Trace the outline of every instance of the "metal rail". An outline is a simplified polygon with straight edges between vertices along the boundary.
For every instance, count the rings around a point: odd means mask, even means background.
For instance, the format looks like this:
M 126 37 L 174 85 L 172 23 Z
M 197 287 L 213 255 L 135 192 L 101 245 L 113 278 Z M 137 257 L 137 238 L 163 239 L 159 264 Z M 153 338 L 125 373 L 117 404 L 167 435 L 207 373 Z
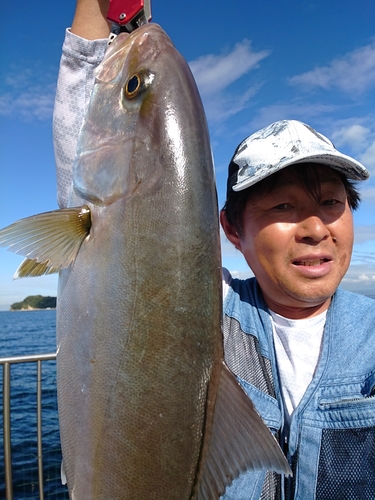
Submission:
M 48 354 L 31 355 L 0 358 L 0 365 L 3 365 L 3 423 L 4 445 L 4 460 L 5 478 L 6 500 L 13 500 L 12 462 L 11 449 L 10 401 L 11 391 L 10 381 L 11 381 L 11 364 L 37 362 L 37 438 L 38 460 L 38 467 L 39 489 L 40 499 L 44 500 L 43 463 L 42 438 L 42 361 L 56 360 L 56 353 L 50 353 Z

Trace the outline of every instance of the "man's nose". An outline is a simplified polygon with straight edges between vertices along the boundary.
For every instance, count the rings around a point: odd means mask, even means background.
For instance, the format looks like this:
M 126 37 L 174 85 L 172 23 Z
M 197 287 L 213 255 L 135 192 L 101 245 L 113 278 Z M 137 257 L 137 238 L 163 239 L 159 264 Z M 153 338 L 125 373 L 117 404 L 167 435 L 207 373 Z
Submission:
M 319 242 L 329 237 L 330 232 L 326 224 L 319 215 L 313 214 L 315 215 L 310 215 L 300 221 L 298 227 L 296 235 L 296 239 L 303 241 Z

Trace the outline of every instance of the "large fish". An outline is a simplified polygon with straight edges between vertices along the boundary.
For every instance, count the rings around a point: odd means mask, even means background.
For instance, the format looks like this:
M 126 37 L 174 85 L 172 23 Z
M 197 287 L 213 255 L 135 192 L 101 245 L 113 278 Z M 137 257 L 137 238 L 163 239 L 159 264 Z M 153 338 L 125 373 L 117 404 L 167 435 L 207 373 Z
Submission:
M 58 366 L 58 399 L 63 458 L 71 499 L 187 500 L 217 499 L 234 477 L 247 468 L 265 468 L 288 474 L 290 469 L 277 443 L 224 363 L 221 327 L 221 279 L 218 216 L 212 160 L 205 116 L 196 86 L 188 66 L 161 28 L 153 23 L 119 36 L 109 49 L 98 70 L 89 109 L 80 135 L 73 177 L 76 196 L 82 200 L 82 207 L 58 210 L 20 221 L 0 232 L 2 244 L 27 257 L 18 270 L 18 276 L 37 275 L 62 269 L 59 277 L 57 324 Z

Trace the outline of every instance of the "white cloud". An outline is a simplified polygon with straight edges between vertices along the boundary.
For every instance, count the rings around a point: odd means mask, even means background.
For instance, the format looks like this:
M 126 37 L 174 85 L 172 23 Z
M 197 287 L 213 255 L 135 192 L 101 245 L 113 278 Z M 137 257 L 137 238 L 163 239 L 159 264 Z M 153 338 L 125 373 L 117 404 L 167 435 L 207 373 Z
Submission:
M 55 85 L 55 79 L 51 72 L 36 64 L 34 68 L 12 68 L 6 76 L 4 77 L 0 92 L 0 115 L 13 117 L 28 121 L 36 119 L 41 121 L 51 119 L 53 111 L 56 83 Z
M 370 170 L 373 172 L 375 171 L 375 139 L 367 148 L 364 152 L 359 158 L 362 163 Z
M 252 70 L 258 67 L 258 63 L 270 54 L 267 50 L 256 52 L 252 50 L 250 41 L 246 39 L 236 45 L 232 51 L 223 55 L 215 55 L 211 54 L 203 56 L 189 63 L 203 100 L 208 120 L 214 122 L 218 122 L 241 111 L 246 105 L 250 97 L 256 93 L 259 88 L 259 84 L 250 86 L 243 92 L 234 94 L 226 91 L 229 86 L 237 81 Z
M 249 267 L 249 269 L 245 271 L 235 270 L 230 270 L 231 276 L 234 278 L 243 279 L 247 279 L 253 277 L 254 275 L 250 269 Z
M 347 119 L 345 124 L 340 124 L 332 133 L 331 137 L 336 147 L 349 147 L 351 151 L 355 154 L 357 159 L 365 165 L 370 171 L 375 172 L 375 133 L 374 118 L 371 116 L 367 117 Z
M 310 120 L 322 117 L 322 116 L 331 114 L 335 111 L 336 107 L 330 103 L 329 105 L 318 103 L 312 104 L 312 103 L 297 100 L 286 103 L 280 103 L 267 106 L 260 109 L 255 117 L 250 124 L 246 124 L 244 128 L 244 135 L 250 133 L 249 130 L 255 131 L 279 120 L 290 119 L 296 119 L 304 122 L 310 124 Z M 320 128 L 317 130 L 321 131 Z
M 268 51 L 252 52 L 250 41 L 245 39 L 241 42 L 236 44 L 235 48 L 230 53 L 220 56 L 210 54 L 201 57 L 189 63 L 191 69 L 197 82 L 199 88 L 202 95 L 208 95 L 221 91 L 226 88 L 232 83 L 256 67 L 260 61 L 269 55 Z
M 333 125 L 333 130 L 330 135 L 335 145 L 345 153 L 354 156 L 358 161 L 362 162 L 371 173 L 375 173 L 375 124 L 373 114 L 367 114 L 369 115 L 353 117 L 336 121 Z
M 355 123 L 350 125 L 341 127 L 333 132 L 331 137 L 336 146 L 340 147 L 344 145 L 348 145 L 354 150 L 358 150 L 362 149 L 366 147 L 368 143 L 369 137 L 371 135 L 371 131 L 369 128 L 357 123 Z
M 370 44 L 352 51 L 340 58 L 334 59 L 329 65 L 318 67 L 301 75 L 297 75 L 289 79 L 289 83 L 293 85 L 303 85 L 309 88 L 338 89 L 343 92 L 353 95 L 357 95 L 367 90 L 375 85 L 375 39 L 373 39 Z
M 362 274 L 358 276 L 358 281 L 367 281 L 372 279 L 371 277 L 364 274 Z
M 373 258 L 373 263 L 362 264 L 352 263 L 347 272 L 341 284 L 342 287 L 347 290 L 361 293 L 366 295 L 370 295 L 375 297 L 375 263 Z
M 0 115 L 7 116 L 19 117 L 24 120 L 28 121 L 33 119 L 42 120 L 46 120 L 52 117 L 54 103 L 55 89 L 54 83 L 43 87 L 41 86 L 35 86 L 28 89 L 27 91 L 18 93 L 14 92 L 10 92 L 0 95 Z

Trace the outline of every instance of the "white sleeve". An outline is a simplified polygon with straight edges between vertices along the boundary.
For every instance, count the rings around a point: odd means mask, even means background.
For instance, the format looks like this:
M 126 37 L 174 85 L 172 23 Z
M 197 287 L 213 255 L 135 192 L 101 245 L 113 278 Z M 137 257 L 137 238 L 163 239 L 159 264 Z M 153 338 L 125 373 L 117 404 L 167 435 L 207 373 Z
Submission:
M 67 29 L 63 46 L 55 100 L 53 120 L 53 136 L 57 179 L 58 203 L 61 208 L 66 207 L 72 190 L 72 170 L 79 133 L 89 101 L 94 82 L 94 71 L 103 58 L 107 45 L 107 39 L 93 40 L 87 40 L 73 34 Z
M 227 294 L 230 287 L 231 281 L 232 281 L 232 277 L 230 273 L 227 268 L 222 268 L 222 288 L 223 300 L 224 300 Z

